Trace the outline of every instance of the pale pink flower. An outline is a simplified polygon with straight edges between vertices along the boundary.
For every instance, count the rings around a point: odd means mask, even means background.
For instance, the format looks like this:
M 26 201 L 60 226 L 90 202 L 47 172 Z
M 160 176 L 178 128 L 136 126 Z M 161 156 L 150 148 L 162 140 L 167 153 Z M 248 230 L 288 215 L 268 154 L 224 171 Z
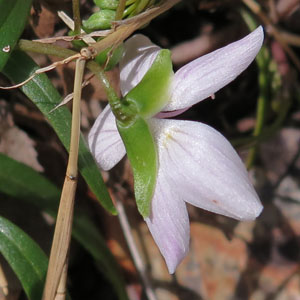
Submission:
M 156 185 L 151 205 L 151 214 L 145 220 L 154 239 L 166 261 L 170 273 L 174 273 L 177 266 L 186 255 L 189 247 L 189 223 L 186 202 L 206 210 L 240 220 L 253 220 L 262 212 L 262 205 L 249 179 L 248 174 L 239 156 L 227 140 L 219 133 L 209 126 L 198 122 L 165 119 L 161 119 L 165 112 L 172 111 L 171 115 L 176 115 L 213 94 L 233 80 L 254 60 L 263 43 L 263 31 L 260 27 L 242 39 L 201 57 L 187 64 L 175 73 L 170 87 L 169 100 L 159 117 L 154 117 L 147 120 L 157 146 L 159 164 Z M 119 162 L 126 153 L 125 148 L 117 129 L 114 116 L 108 105 L 97 119 L 91 130 L 88 138 L 89 146 L 99 165 L 103 170 L 109 170 Z M 125 54 L 120 64 L 120 84 L 123 97 L 139 83 L 155 59 L 160 49 L 144 36 L 136 35 L 128 40 L 125 44 Z

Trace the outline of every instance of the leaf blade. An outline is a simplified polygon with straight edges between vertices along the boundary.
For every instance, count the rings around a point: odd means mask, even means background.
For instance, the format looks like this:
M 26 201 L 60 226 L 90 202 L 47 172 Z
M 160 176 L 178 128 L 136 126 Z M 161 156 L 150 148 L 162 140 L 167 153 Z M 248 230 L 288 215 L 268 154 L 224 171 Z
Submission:
M 15 225 L 6 219 L 0 216 L 0 251 L 15 272 L 21 283 L 27 296 L 31 300 L 40 300 L 42 296 L 44 280 L 46 274 L 48 261 L 47 257 L 37 244 L 25 233 Z
M 9 0 L 11 1 L 4 0 L 0 0 L 0 70 L 2 70 L 5 65 L 21 34 L 25 26 L 30 9 L 32 0 Z

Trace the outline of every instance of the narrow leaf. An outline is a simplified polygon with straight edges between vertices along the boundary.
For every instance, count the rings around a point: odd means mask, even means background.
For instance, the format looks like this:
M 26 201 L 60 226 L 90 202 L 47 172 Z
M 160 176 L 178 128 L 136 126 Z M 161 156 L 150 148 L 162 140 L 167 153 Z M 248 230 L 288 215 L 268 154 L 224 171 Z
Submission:
M 0 0 L 0 70 L 2 70 L 7 61 L 19 38 L 25 26 L 30 9 L 32 0 Z
M 0 216 L 0 251 L 16 274 L 20 281 L 29 300 L 40 300 L 42 296 L 44 280 L 46 274 L 48 261 L 47 257 L 37 244 L 25 233 L 15 225 L 6 219 Z
M 61 107 L 50 113 L 53 108 L 62 101 L 61 97 L 48 78 L 45 74 L 40 74 L 22 87 L 22 91 L 33 101 L 49 121 L 59 137 L 66 149 L 69 149 L 71 124 L 71 115 L 69 111 L 66 107 Z M 82 136 L 81 138 L 79 149 L 79 170 L 91 189 L 95 194 L 102 205 L 109 211 L 114 214 L 117 214 L 97 166 Z M 24 53 L 16 50 L 11 56 L 4 69 L 3 72 L 8 78 L 17 83 L 23 81 L 29 77 L 38 67 L 29 56 Z

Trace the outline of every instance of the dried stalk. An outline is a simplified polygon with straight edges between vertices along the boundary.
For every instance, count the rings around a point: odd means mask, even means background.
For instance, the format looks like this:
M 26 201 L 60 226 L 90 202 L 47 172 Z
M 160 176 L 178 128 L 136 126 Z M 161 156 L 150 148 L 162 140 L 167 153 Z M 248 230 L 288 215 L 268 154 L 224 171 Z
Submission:
M 58 212 L 55 230 L 50 256 L 46 281 L 44 289 L 43 300 L 54 300 L 56 296 L 58 288 L 59 287 L 60 292 L 58 293 L 59 299 L 64 299 L 66 294 L 65 289 L 68 258 L 68 254 L 71 236 L 75 194 L 77 183 L 77 178 L 78 168 L 77 164 L 78 160 L 78 153 L 80 133 L 80 109 L 81 89 L 82 79 L 86 60 L 83 56 L 76 61 L 76 65 L 74 85 L 74 92 L 72 118 L 70 149 L 68 164 Z

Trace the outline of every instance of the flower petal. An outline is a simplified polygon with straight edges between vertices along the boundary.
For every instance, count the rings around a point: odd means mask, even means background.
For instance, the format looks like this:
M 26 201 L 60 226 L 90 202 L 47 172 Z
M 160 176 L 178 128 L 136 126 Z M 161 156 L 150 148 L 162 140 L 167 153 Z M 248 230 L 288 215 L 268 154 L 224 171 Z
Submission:
M 123 97 L 140 82 L 144 76 L 151 66 L 160 50 L 160 48 L 152 43 L 149 38 L 141 34 L 137 34 L 132 37 L 125 42 L 125 47 L 124 56 L 120 62 L 120 87 Z
M 160 161 L 164 161 L 166 171 L 169 171 L 168 180 L 169 184 L 183 200 L 203 209 L 241 220 L 250 220 L 256 218 L 262 210 L 262 206 L 258 197 L 248 177 L 248 174 L 241 160 L 231 145 L 222 135 L 212 128 L 204 124 L 190 121 L 166 120 L 160 119 L 150 123 L 159 147 Z
M 178 70 L 175 74 L 173 82 L 170 102 L 168 104 L 164 109 L 164 111 L 169 111 L 176 110 L 191 106 L 210 96 L 229 83 L 233 80 L 249 66 L 259 51 L 262 45 L 264 36 L 262 27 L 260 26 L 254 31 L 242 39 L 201 57 L 191 62 Z
M 145 219 L 151 233 L 165 260 L 170 274 L 174 273 L 177 266 L 187 254 L 189 249 L 189 221 L 185 202 L 178 198 L 176 194 L 169 186 L 164 174 L 167 170 L 162 165 L 158 174 L 155 192 L 153 197 L 150 217 L 146 218 Z
M 89 147 L 97 162 L 101 169 L 108 170 L 115 166 L 123 157 L 126 153 L 124 145 L 117 129 L 114 116 L 111 110 L 109 104 L 105 108 L 97 118 L 88 136 L 88 141 Z

